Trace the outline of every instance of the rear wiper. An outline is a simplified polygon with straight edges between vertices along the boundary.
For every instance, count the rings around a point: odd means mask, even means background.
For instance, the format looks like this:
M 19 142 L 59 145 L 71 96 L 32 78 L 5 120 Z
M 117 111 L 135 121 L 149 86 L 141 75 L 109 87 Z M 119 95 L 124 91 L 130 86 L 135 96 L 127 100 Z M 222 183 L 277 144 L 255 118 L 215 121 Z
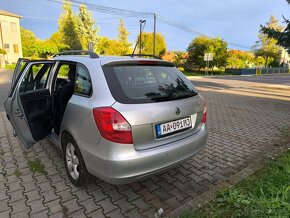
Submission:
M 186 98 L 196 96 L 197 94 L 196 92 L 192 92 L 178 93 L 172 92 L 172 93 L 165 95 L 157 95 L 153 97 L 149 98 L 153 101 L 159 102 L 158 101 L 174 100 Z
M 171 100 L 175 100 L 180 99 L 192 97 L 197 95 L 197 92 L 187 92 L 183 93 L 174 93 L 176 94 L 171 96 Z

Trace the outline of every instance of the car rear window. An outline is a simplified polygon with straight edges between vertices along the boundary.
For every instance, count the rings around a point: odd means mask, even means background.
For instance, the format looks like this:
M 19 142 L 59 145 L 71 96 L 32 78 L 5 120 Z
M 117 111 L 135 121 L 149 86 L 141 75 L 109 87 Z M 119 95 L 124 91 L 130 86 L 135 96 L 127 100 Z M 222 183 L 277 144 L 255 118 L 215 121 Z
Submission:
M 175 67 L 164 66 L 148 65 L 121 65 L 119 66 L 103 66 L 104 73 L 111 92 L 116 101 L 127 104 L 150 103 L 168 101 L 187 98 L 197 95 L 197 93 L 191 82 Z

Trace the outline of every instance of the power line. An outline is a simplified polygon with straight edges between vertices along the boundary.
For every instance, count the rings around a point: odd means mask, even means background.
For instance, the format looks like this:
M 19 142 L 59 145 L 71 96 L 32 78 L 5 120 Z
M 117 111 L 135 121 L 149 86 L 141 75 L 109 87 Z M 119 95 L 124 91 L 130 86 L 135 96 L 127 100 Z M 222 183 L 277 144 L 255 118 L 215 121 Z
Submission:
M 91 3 L 89 3 L 77 0 L 69 0 L 71 1 L 63 0 L 65 1 L 59 0 L 46 0 L 48 1 L 62 4 L 63 3 L 69 3 L 75 6 L 84 5 L 86 5 L 89 9 L 97 11 L 103 13 L 126 16 L 127 17 L 136 17 L 145 16 L 150 18 L 150 16 L 154 16 L 154 12 L 144 12 L 129 10 L 111 7 L 99 5 Z M 192 34 L 199 36 L 203 35 L 212 38 L 214 37 L 212 37 L 200 32 L 186 26 L 170 20 L 169 19 L 165 17 L 155 13 L 158 20 L 164 23 Z M 241 45 L 237 43 L 228 42 L 228 45 L 232 45 L 232 46 L 244 48 L 249 49 L 251 49 L 251 47 L 243 45 Z

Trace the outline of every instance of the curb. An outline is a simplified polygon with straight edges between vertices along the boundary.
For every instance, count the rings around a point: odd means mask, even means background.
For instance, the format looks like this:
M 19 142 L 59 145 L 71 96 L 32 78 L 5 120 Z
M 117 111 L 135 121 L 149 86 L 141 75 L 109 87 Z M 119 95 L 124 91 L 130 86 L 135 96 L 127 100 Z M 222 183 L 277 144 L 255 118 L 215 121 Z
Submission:
M 169 213 L 169 214 L 165 216 L 169 218 L 178 217 L 187 211 L 191 210 L 194 211 L 205 205 L 209 202 L 215 199 L 215 198 L 220 190 L 227 188 L 238 183 L 245 178 L 248 177 L 259 170 L 260 169 L 264 167 L 269 159 L 273 156 L 279 156 L 286 152 L 287 150 L 284 145 L 280 147 L 274 147 L 274 145 L 272 145 L 272 149 L 263 154 L 255 160 L 255 162 L 250 165 L 249 166 L 233 175 L 226 180 L 219 184 L 214 186 L 210 189 L 204 193 L 193 199 L 181 206 Z

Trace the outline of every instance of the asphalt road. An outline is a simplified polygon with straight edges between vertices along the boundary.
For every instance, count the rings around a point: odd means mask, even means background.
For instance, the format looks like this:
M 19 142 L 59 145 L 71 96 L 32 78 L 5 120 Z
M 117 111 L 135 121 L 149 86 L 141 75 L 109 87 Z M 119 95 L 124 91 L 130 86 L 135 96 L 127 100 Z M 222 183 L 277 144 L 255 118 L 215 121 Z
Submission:
M 10 87 L 13 72 L 12 70 L 0 69 L 0 112 L 3 111 L 4 111 L 4 101 L 6 100 Z

